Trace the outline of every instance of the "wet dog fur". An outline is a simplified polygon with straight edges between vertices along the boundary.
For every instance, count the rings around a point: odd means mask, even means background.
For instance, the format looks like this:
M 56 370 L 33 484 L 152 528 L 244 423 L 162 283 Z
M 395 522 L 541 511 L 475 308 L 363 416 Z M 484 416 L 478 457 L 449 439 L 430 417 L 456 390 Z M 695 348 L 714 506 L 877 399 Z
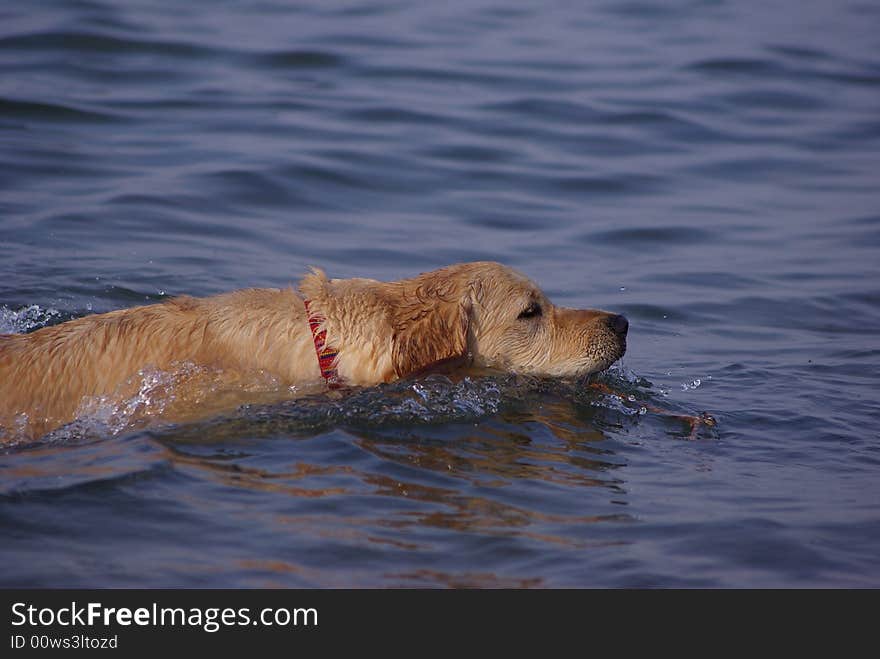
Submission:
M 144 368 L 182 373 L 193 389 L 205 386 L 203 380 L 220 377 L 240 382 L 268 377 L 285 388 L 323 382 L 303 300 L 322 318 L 328 344 L 337 349 L 336 370 L 345 384 L 369 386 L 406 377 L 444 361 L 461 359 L 478 366 L 551 377 L 576 378 L 604 370 L 625 353 L 627 322 L 623 316 L 599 310 L 579 310 L 554 306 L 534 283 L 513 269 L 490 261 L 454 265 L 393 283 L 367 279 L 329 279 L 317 268 L 303 278 L 297 289 L 246 289 L 204 298 L 179 297 L 160 303 L 83 317 L 26 334 L 0 335 L 0 439 L 13 433 L 35 438 L 78 417 L 88 400 L 122 400 L 136 392 Z M 186 400 L 197 407 L 206 397 L 189 395 Z

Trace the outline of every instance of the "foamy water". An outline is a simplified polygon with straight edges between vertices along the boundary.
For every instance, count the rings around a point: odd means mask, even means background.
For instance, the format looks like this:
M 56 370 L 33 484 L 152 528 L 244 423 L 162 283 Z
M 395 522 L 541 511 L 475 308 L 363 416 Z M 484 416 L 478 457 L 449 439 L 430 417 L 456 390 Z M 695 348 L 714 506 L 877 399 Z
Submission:
M 4 306 L 0 306 L 0 333 L 24 333 L 44 326 L 52 321 L 56 321 L 62 318 L 61 312 L 56 309 L 48 308 L 43 308 L 36 304 L 33 304 L 22 308 L 14 309 Z

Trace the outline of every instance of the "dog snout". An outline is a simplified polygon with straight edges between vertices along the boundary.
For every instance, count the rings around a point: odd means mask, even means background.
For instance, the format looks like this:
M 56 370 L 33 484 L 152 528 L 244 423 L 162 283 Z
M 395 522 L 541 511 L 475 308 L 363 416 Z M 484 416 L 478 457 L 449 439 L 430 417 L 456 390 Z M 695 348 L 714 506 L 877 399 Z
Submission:
M 627 335 L 629 324 L 628 319 L 623 315 L 616 314 L 608 317 L 607 322 L 612 331 L 620 337 L 624 337 Z

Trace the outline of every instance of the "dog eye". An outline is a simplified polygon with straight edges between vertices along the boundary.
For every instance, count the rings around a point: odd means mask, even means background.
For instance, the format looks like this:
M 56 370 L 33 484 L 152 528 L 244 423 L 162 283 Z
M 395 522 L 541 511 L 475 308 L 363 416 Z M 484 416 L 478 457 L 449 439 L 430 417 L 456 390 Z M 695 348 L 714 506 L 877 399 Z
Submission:
M 542 314 L 542 309 L 540 305 L 536 303 L 531 303 L 519 314 L 518 319 L 526 319 L 541 316 Z

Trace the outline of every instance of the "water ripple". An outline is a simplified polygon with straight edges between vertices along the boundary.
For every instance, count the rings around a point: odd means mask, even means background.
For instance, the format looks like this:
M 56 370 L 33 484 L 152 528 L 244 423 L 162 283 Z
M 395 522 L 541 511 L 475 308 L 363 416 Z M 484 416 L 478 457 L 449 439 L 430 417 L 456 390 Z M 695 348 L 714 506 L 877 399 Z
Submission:
M 58 103 L 49 103 L 25 101 L 6 98 L 0 98 L 0 112 L 7 118 L 15 118 L 28 121 L 41 120 L 63 123 L 76 122 L 105 123 L 124 121 L 124 117 L 114 113 L 103 111 L 88 110 Z

